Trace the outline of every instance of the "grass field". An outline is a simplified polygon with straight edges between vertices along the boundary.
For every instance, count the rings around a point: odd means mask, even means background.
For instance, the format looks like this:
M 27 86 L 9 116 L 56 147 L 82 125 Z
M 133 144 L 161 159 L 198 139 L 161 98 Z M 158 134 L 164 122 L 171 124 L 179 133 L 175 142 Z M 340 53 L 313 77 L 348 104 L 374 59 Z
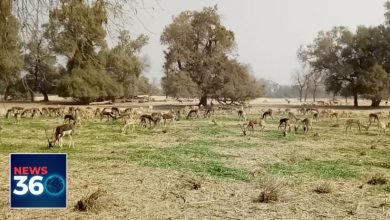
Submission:
M 285 138 L 277 128 L 278 120 L 282 115 L 268 121 L 264 132 L 257 131 L 252 136 L 243 136 L 236 114 L 217 113 L 214 117 L 219 125 L 214 125 L 210 119 L 179 120 L 165 129 L 161 126 L 150 128 L 136 127 L 135 131 L 130 131 L 125 134 L 120 132 L 121 122 L 108 122 L 96 120 L 89 121 L 76 128 L 74 138 L 76 149 L 67 148 L 68 138 L 64 139 L 64 149 L 56 148 L 48 150 L 44 128 L 51 129 L 63 121 L 59 118 L 23 119 L 16 125 L 13 120 L 0 119 L 1 130 L 0 139 L 0 164 L 3 169 L 0 173 L 0 219 L 19 219 L 23 218 L 46 219 L 62 216 L 73 219 L 116 219 L 120 218 L 135 219 L 300 219 L 390 219 L 390 140 L 389 133 L 379 136 L 375 126 L 368 131 L 359 133 L 355 127 L 352 132 L 345 132 L 345 119 L 321 119 L 313 124 L 314 129 L 305 135 L 300 130 L 298 134 L 291 133 Z M 68 210 L 9 210 L 9 162 L 8 155 L 12 152 L 67 152 L 69 160 L 68 183 Z M 72 209 L 79 200 L 98 190 L 100 195 L 89 212 L 82 212 Z M 367 120 L 368 111 L 356 112 L 353 117 Z M 380 178 L 388 183 L 374 185 L 366 183 L 370 180 Z M 253 113 L 249 118 L 259 117 Z

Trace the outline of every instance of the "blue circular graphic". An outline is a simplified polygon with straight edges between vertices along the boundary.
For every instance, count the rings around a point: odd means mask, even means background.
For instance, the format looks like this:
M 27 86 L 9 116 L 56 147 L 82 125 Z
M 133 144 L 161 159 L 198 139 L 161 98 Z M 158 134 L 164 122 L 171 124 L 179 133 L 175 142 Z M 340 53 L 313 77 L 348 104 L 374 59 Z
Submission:
M 56 196 L 61 194 L 65 189 L 65 182 L 62 177 L 61 177 L 57 175 L 52 175 L 47 178 L 45 182 L 45 188 L 48 193 Z

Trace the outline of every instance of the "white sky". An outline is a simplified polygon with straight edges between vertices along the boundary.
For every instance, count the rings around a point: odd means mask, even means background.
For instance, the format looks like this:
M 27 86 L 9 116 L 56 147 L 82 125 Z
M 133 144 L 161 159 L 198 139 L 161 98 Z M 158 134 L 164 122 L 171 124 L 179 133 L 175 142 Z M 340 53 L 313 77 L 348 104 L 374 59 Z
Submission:
M 160 79 L 163 75 L 162 67 L 164 60 L 163 51 L 164 47 L 160 43 L 160 36 L 165 26 L 172 22 L 172 17 L 185 10 L 200 10 L 205 6 L 212 6 L 217 4 L 224 25 L 235 33 L 239 58 L 242 63 L 250 64 L 256 76 L 272 80 L 281 84 L 290 84 L 291 74 L 299 65 L 296 57 L 296 53 L 300 45 L 310 43 L 320 30 L 329 30 L 335 26 L 345 26 L 353 30 L 359 25 L 377 25 L 384 22 L 384 0 L 239 0 L 143 0 L 146 9 L 138 9 L 138 18 L 142 21 L 142 25 L 136 18 L 126 27 L 132 35 L 147 34 L 150 38 L 150 43 L 144 48 L 143 53 L 149 57 L 152 66 L 146 75 L 151 79 Z

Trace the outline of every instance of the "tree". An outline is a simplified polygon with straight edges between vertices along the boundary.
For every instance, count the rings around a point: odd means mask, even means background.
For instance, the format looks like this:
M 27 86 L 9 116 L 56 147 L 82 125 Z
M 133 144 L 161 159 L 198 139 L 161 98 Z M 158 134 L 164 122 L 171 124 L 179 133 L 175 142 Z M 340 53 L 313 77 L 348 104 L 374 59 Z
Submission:
M 310 80 L 312 83 L 313 91 L 312 95 L 313 93 L 313 102 L 317 101 L 316 100 L 316 96 L 318 87 L 324 82 L 322 80 L 323 74 L 322 72 L 314 71 L 312 72 L 311 72 L 310 76 Z
M 363 91 L 363 95 L 367 98 L 372 100 L 372 102 L 371 106 L 375 107 L 379 106 L 380 103 L 382 99 L 387 99 L 389 98 L 390 82 L 390 77 L 389 73 L 385 71 L 381 65 L 375 64 L 364 76 L 362 79 L 362 85 L 364 85 Z
M 10 86 L 16 82 L 20 75 L 20 71 L 23 65 L 23 58 L 21 53 L 20 40 L 18 33 L 19 27 L 19 23 L 15 16 L 11 14 L 11 1 L 1 1 L 0 6 L 0 11 L 2 12 L 0 15 L 0 74 L 0 83 L 4 85 L 4 99 L 7 100 L 10 90 Z
M 308 86 L 308 81 L 309 77 L 307 77 L 308 73 L 305 71 L 307 71 L 304 67 L 300 70 L 296 70 L 292 76 L 292 78 L 294 85 L 298 88 L 299 92 L 299 99 L 301 103 L 302 101 L 302 100 L 305 88 L 309 87 Z
M 148 41 L 148 37 L 143 35 L 139 36 L 136 40 L 132 40 L 128 32 L 126 31 L 121 31 L 119 36 L 119 40 L 118 45 L 111 49 L 102 53 L 105 53 L 106 64 L 105 64 L 108 74 L 123 87 L 123 92 L 125 97 L 130 97 L 134 95 L 133 90 L 135 79 L 133 76 L 138 77 L 142 74 L 142 72 L 145 67 L 144 62 L 140 59 L 139 54 L 142 48 L 146 45 Z
M 214 95 L 220 84 L 218 76 L 222 70 L 222 64 L 235 45 L 234 36 L 233 32 L 224 27 L 221 23 L 219 14 L 217 12 L 217 6 L 213 7 L 207 7 L 200 11 L 187 11 L 183 12 L 173 19 L 173 21 L 170 25 L 166 26 L 161 37 L 161 43 L 168 46 L 165 52 L 165 61 L 164 68 L 166 76 L 183 73 L 187 74 L 197 85 L 201 93 L 200 98 L 200 105 L 207 105 L 207 98 Z
M 28 72 L 23 78 L 26 84 L 27 89 L 30 94 L 31 101 L 34 101 L 34 93 L 39 92 L 44 96 L 44 101 L 49 101 L 48 93 L 55 91 L 55 87 L 59 80 L 60 76 L 56 67 L 56 57 L 48 47 L 48 44 L 45 38 L 42 37 L 40 33 L 36 30 L 32 37 L 26 46 L 27 52 L 24 58 L 25 62 L 24 69 Z
M 190 98 L 199 97 L 201 94 L 198 87 L 196 83 L 192 81 L 191 77 L 185 72 L 181 72 L 177 73 L 170 73 L 162 77 L 161 82 L 164 94 L 167 96 L 171 96 L 177 98 Z
M 265 82 L 261 80 L 256 79 L 253 75 L 250 74 L 250 67 L 240 63 L 234 59 L 226 59 L 222 66 L 223 66 L 222 70 L 219 76 L 216 77 L 220 79 L 218 84 L 213 88 L 217 88 L 214 97 L 217 101 L 227 104 L 240 103 L 265 95 Z M 219 87 L 218 85 L 223 85 Z
M 51 11 L 49 23 L 46 35 L 51 41 L 51 45 L 57 54 L 65 56 L 67 60 L 66 71 L 63 75 L 63 79 L 59 86 L 59 96 L 70 96 L 84 103 L 87 103 L 93 100 L 110 98 L 112 99 L 122 93 L 122 88 L 117 87 L 114 80 L 108 75 L 100 58 L 97 51 L 106 49 L 106 40 L 105 42 L 106 32 L 102 25 L 107 23 L 107 10 L 105 2 L 101 0 L 97 0 L 90 6 L 86 0 L 61 0 L 61 8 Z

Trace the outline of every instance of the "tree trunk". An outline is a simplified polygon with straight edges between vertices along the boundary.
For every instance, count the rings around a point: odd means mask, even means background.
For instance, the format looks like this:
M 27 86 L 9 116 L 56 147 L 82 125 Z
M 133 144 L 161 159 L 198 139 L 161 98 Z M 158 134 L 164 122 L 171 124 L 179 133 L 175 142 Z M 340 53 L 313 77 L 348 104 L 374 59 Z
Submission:
M 8 84 L 5 89 L 4 95 L 5 96 L 3 97 L 5 102 L 6 100 L 7 102 L 8 98 L 10 91 L 10 87 Z
M 307 88 L 305 91 L 304 102 L 308 101 L 307 100 L 307 97 L 308 93 Z
M 358 107 L 358 94 L 356 91 L 354 94 L 354 107 Z
M 381 99 L 377 99 L 373 98 L 372 97 L 371 102 L 372 100 L 371 107 L 379 107 L 381 102 Z
M 29 90 L 30 98 L 30 102 L 34 102 L 34 98 L 35 96 L 33 91 Z
M 316 100 L 316 91 L 317 87 L 314 87 L 313 92 L 313 102 L 317 101 Z
M 303 88 L 301 88 L 299 92 L 300 98 L 300 102 L 302 102 L 303 90 Z
M 47 92 L 42 90 L 41 92 L 44 97 L 44 101 L 46 102 L 50 101 L 49 100 Z
M 207 105 L 207 95 L 203 95 L 200 100 L 199 104 L 197 105 L 199 106 L 203 105 L 205 108 Z

